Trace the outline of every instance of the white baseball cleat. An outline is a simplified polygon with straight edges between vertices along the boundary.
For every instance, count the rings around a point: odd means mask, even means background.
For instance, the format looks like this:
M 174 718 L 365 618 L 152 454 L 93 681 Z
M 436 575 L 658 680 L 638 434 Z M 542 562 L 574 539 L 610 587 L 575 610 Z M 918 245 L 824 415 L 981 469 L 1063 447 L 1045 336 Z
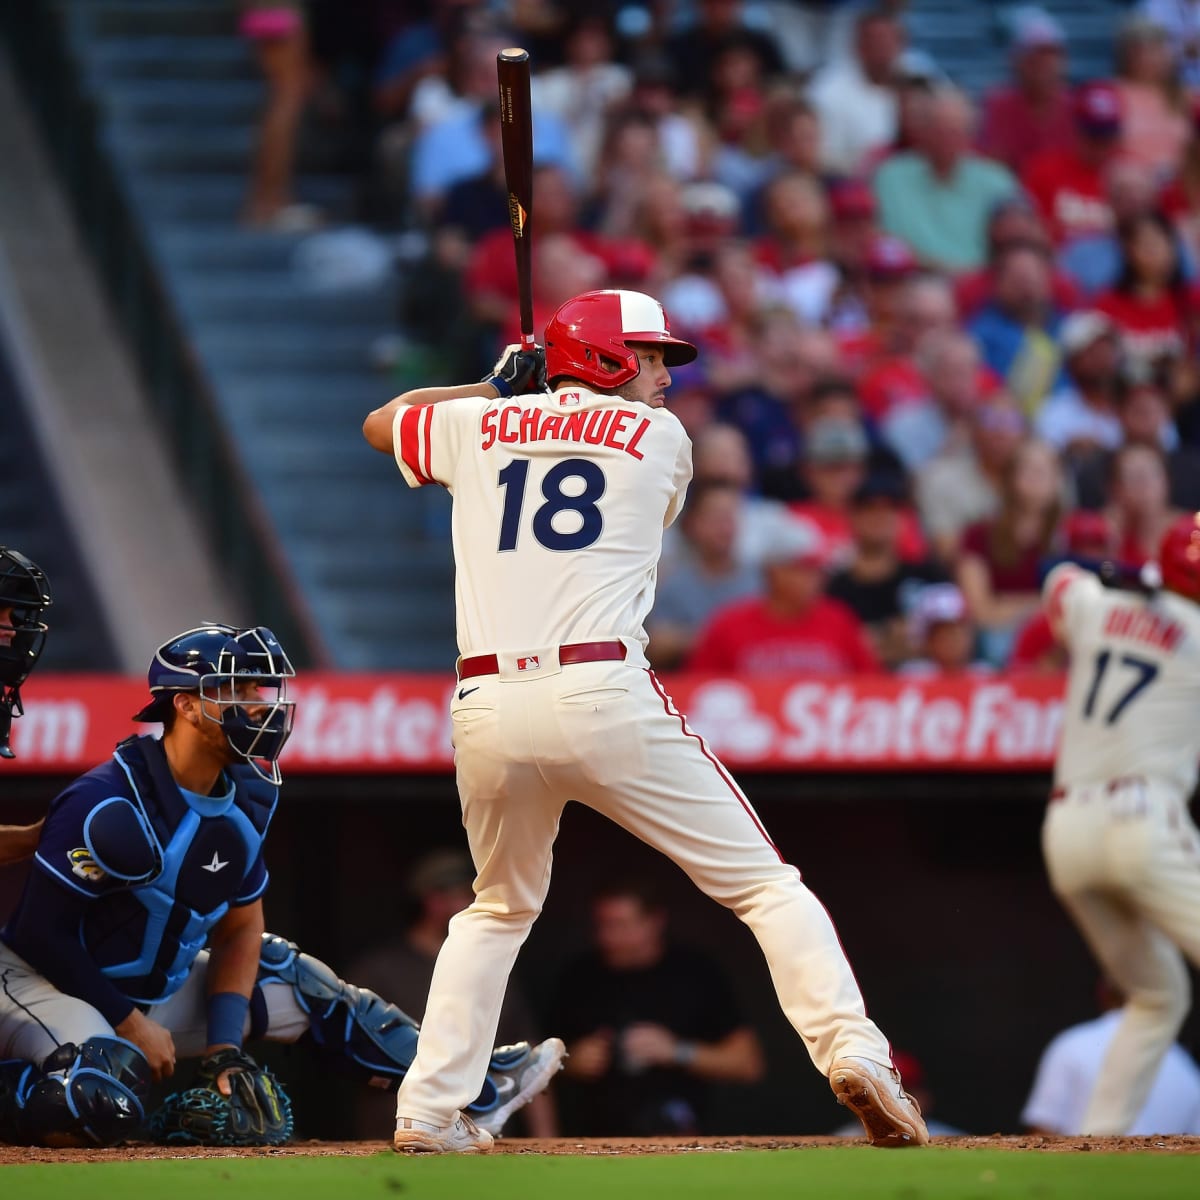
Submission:
M 896 1070 L 862 1057 L 848 1057 L 835 1061 L 829 1075 L 829 1081 L 839 1103 L 850 1109 L 862 1123 L 868 1139 L 873 1146 L 892 1148 L 926 1145 L 929 1141 L 929 1134 L 917 1103 L 904 1089 L 899 1074 Z
M 493 1149 L 494 1140 L 491 1134 L 477 1127 L 473 1121 L 461 1112 L 449 1125 L 439 1126 L 410 1118 L 398 1117 L 393 1140 L 393 1150 L 406 1153 L 487 1153 Z
M 511 1053 L 519 1047 L 499 1048 L 495 1053 L 489 1073 L 497 1089 L 499 1102 L 494 1110 L 474 1116 L 478 1127 L 496 1137 L 500 1136 L 503 1127 L 511 1115 L 544 1090 L 556 1073 L 562 1068 L 566 1053 L 565 1043 L 560 1039 L 555 1037 L 546 1039 L 518 1056 Z

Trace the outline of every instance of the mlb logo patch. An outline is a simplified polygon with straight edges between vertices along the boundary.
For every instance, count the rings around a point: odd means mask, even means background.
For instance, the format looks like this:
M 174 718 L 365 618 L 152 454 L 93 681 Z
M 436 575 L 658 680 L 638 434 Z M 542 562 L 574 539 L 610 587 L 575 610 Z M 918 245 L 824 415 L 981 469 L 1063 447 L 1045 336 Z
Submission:
M 517 657 L 517 667 L 518 671 L 526 671 L 539 669 L 540 663 L 538 656 Z
M 581 402 L 581 397 L 580 393 L 573 391 L 561 393 L 559 399 L 560 406 L 579 406 Z

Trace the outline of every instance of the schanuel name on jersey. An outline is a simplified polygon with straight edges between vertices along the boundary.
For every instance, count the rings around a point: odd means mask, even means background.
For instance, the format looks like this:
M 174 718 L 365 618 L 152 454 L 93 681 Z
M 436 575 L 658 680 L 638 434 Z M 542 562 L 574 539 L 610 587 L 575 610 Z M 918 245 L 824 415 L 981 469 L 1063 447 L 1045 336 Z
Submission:
M 489 408 L 484 412 L 481 425 L 482 438 L 481 449 L 485 451 L 497 443 L 518 444 L 550 440 L 606 446 L 626 453 L 639 460 L 645 457 L 637 447 L 651 424 L 651 420 L 635 410 L 626 408 L 582 409 L 568 413 L 547 412 L 541 408 L 511 405 L 500 408 Z

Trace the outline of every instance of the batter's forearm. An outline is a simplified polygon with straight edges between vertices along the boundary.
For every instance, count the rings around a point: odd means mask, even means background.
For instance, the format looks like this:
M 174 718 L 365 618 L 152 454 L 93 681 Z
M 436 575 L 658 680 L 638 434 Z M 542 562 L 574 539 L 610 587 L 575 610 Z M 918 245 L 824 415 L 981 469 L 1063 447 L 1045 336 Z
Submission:
M 43 823 L 40 821 L 30 826 L 0 826 L 0 866 L 22 861 L 32 857 L 36 851 Z
M 373 448 L 387 454 L 393 454 L 393 425 L 396 412 L 401 408 L 436 403 L 447 400 L 478 396 L 494 399 L 499 397 L 498 389 L 487 383 L 477 382 L 469 384 L 419 388 L 403 393 L 369 414 L 363 422 L 363 436 Z

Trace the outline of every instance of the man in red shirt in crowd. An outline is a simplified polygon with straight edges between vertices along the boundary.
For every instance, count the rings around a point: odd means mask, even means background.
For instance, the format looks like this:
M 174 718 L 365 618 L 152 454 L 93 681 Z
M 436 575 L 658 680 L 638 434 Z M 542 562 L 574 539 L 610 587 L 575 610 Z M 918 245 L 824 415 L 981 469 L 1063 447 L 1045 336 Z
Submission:
M 1095 82 L 1083 85 L 1075 95 L 1073 106 L 1076 136 L 1072 147 L 1043 150 L 1027 162 L 1023 176 L 1024 185 L 1043 213 L 1056 244 L 1061 246 L 1076 237 L 1106 232 L 1114 221 L 1106 192 L 1104 174 L 1107 164 L 1118 154 L 1121 131 L 1121 103 L 1119 93 L 1111 83 Z
M 765 595 L 733 603 L 718 610 L 700 633 L 686 664 L 688 670 L 743 676 L 779 674 L 822 676 L 879 671 L 879 664 L 862 624 L 849 608 L 825 595 L 826 556 L 819 533 L 809 525 L 798 522 L 781 529 L 764 563 Z
M 981 152 L 1002 162 L 1019 174 L 1029 159 L 1044 151 L 1061 152 L 1069 148 L 1073 139 L 1071 101 L 1066 79 L 1065 37 L 1061 26 L 1048 14 L 1035 10 L 1020 21 L 1014 37 L 1012 61 L 1013 82 L 993 89 L 986 97 L 979 146 Z

